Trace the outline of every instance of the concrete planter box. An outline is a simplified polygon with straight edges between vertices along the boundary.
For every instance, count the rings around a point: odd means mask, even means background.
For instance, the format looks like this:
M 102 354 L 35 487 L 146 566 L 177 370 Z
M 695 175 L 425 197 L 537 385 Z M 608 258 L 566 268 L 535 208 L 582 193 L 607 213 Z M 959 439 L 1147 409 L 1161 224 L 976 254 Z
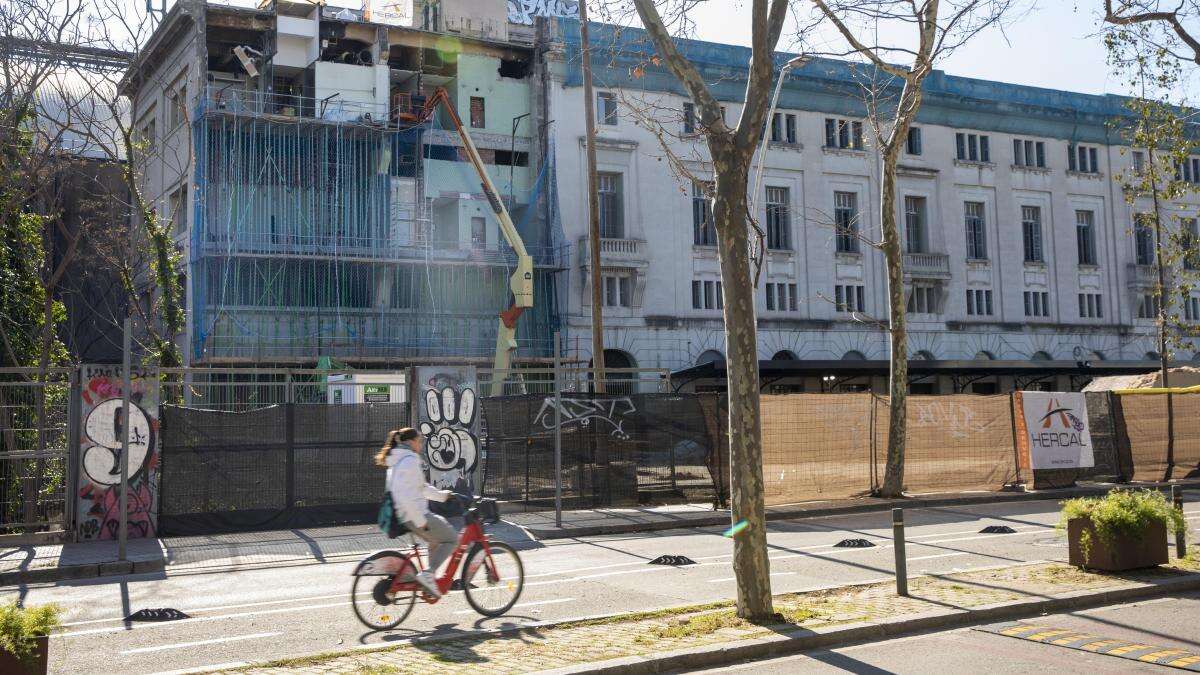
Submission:
M 29 662 L 24 663 L 8 652 L 0 650 L 0 673 L 7 673 L 27 675 L 43 675 L 48 672 L 48 637 L 44 636 L 35 639 L 35 646 L 33 654 Z
M 1115 572 L 1159 566 L 1168 562 L 1168 551 L 1166 525 L 1160 521 L 1152 522 L 1139 536 L 1117 535 L 1113 542 L 1104 542 L 1098 536 L 1089 518 L 1076 518 L 1068 521 L 1069 563 L 1074 566 L 1103 571 Z M 1085 558 L 1080 540 L 1084 531 L 1090 534 L 1090 554 Z

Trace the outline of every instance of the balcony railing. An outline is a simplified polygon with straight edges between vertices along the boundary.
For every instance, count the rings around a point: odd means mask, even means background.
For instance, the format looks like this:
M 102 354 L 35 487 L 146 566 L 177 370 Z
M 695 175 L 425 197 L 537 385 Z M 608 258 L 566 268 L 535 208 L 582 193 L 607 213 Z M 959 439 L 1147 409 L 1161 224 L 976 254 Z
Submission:
M 1128 278 L 1130 286 L 1140 288 L 1155 286 L 1158 281 L 1158 275 L 1156 266 L 1131 263 L 1127 265 L 1128 273 Z
M 210 85 L 206 87 L 201 113 L 229 113 L 252 116 L 270 115 L 288 117 L 314 118 L 342 122 L 387 122 L 389 113 L 388 105 L 375 102 L 349 101 L 343 100 L 338 96 L 323 99 L 287 94 L 249 90 L 232 85 L 221 86 Z
M 949 255 L 942 253 L 903 253 L 903 265 L 905 273 L 912 277 L 945 279 L 950 277 Z
M 602 261 L 623 261 L 628 262 L 645 261 L 646 242 L 642 240 L 618 238 L 601 238 L 600 243 L 600 252 Z M 580 237 L 578 247 L 583 257 L 582 263 L 586 265 L 590 258 L 590 249 L 588 237 Z

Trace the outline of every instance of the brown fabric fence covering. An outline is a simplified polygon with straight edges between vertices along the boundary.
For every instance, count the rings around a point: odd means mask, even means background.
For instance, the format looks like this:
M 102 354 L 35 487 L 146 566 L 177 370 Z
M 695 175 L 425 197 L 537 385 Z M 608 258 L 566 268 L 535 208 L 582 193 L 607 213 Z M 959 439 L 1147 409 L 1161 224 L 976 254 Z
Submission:
M 1154 481 L 1163 479 L 1167 466 L 1167 394 L 1115 395 L 1116 407 L 1119 411 L 1117 427 L 1122 430 L 1120 441 L 1128 450 L 1133 462 L 1133 481 Z M 1174 444 L 1175 468 L 1172 478 L 1197 477 L 1200 473 L 1200 394 L 1172 394 L 1174 412 Z
M 909 396 L 907 404 L 907 430 L 904 490 L 916 493 L 973 490 L 998 490 L 1016 478 L 1016 455 L 1014 443 L 1011 399 L 1009 395 L 984 396 L 983 395 Z M 880 398 L 876 400 L 877 474 L 881 481 L 885 467 L 888 432 L 888 399 Z
M 844 498 L 868 493 L 871 489 L 872 451 L 872 396 L 868 394 L 790 394 L 786 395 L 763 395 L 762 400 L 763 469 L 766 505 L 773 505 L 812 500 Z
M 884 473 L 888 432 L 888 400 L 868 394 L 795 394 L 762 397 L 764 485 L 768 506 L 809 500 L 846 498 L 867 494 L 881 482 Z M 955 395 L 951 396 L 909 396 L 904 489 L 911 492 L 941 492 L 965 490 L 997 490 L 1017 477 L 1010 396 Z

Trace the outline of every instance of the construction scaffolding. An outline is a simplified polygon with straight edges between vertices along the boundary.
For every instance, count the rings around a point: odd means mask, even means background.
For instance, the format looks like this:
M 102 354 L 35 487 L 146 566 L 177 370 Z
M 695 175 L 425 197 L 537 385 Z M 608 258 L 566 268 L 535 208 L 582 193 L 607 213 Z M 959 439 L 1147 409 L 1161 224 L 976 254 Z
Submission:
M 299 116 L 295 113 L 315 110 L 320 101 L 267 99 L 275 95 L 207 91 L 194 122 L 196 200 L 189 262 L 193 363 L 315 361 L 320 357 L 370 361 L 433 358 L 484 359 L 494 353 L 498 312 L 509 305 L 508 278 L 517 259 L 504 242 L 479 235 L 479 218 L 467 218 L 461 203 L 483 198 L 461 187 L 479 184 L 449 134 L 439 129 L 437 116 L 423 122 L 350 115 Z M 520 319 L 518 359 L 549 357 L 560 314 L 559 276 L 568 258 L 554 202 L 550 152 L 527 190 L 516 191 L 509 179 L 510 207 L 535 260 L 535 307 Z M 510 174 L 509 167 L 495 166 L 497 183 Z

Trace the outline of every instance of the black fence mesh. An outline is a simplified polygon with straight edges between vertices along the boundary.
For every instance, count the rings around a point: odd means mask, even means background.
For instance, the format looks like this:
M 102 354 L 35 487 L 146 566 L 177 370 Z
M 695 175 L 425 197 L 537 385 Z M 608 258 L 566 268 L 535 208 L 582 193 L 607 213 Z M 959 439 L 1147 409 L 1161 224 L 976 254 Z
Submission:
M 571 394 L 561 398 L 562 478 L 564 505 L 581 508 L 652 501 L 656 495 L 711 499 L 722 492 L 722 474 L 718 451 L 720 439 L 700 395 L 647 394 L 619 395 Z M 550 504 L 554 499 L 555 398 L 551 395 L 524 395 L 483 399 L 486 453 L 483 493 L 487 496 L 535 504 Z
M 163 434 L 160 491 L 160 530 L 168 535 L 305 527 L 370 521 L 383 493 L 384 471 L 373 464 L 373 457 L 389 430 L 408 425 L 408 409 L 404 403 L 384 404 L 286 404 L 245 412 L 212 411 L 165 405 L 161 410 Z

